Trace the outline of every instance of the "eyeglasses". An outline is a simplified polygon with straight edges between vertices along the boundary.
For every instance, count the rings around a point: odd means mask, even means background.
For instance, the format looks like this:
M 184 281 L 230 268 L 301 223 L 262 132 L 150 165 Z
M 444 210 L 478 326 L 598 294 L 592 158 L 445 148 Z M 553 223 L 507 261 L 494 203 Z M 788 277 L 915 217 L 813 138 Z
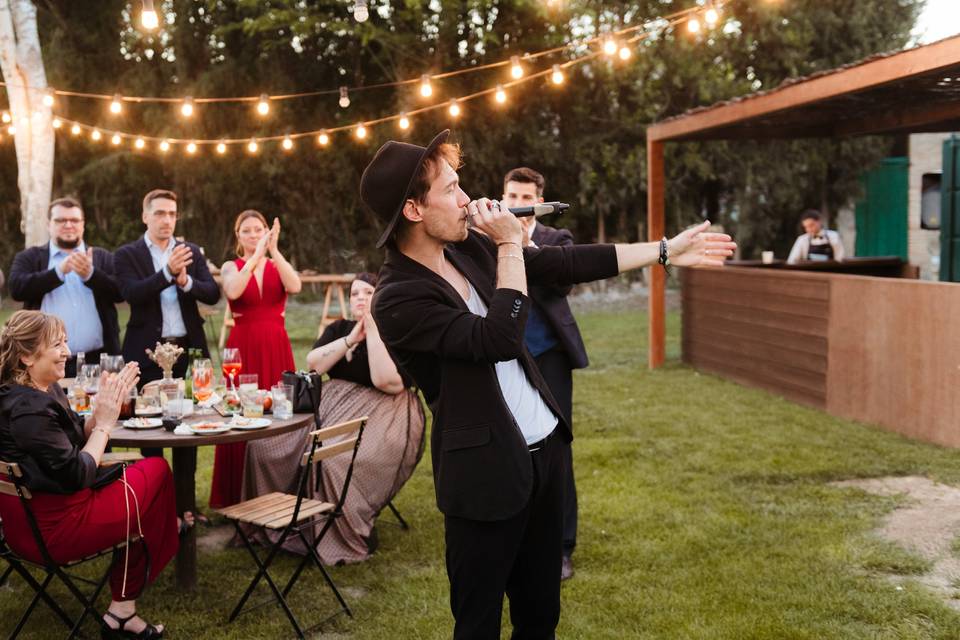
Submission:
M 51 220 L 55 224 L 59 226 L 66 226 L 71 224 L 79 226 L 79 225 L 83 224 L 84 220 L 80 218 L 55 218 Z

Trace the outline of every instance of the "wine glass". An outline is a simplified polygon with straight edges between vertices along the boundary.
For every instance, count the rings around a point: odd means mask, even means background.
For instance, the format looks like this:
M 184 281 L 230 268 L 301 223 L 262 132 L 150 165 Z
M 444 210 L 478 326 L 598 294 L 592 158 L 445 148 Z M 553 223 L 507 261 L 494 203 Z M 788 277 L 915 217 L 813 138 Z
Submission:
M 100 360 L 101 371 L 105 373 L 109 372 L 114 373 L 118 373 L 124 368 L 124 360 L 122 355 L 112 355 L 102 354 Z
M 242 369 L 242 360 L 240 350 L 236 348 L 224 348 L 222 358 L 222 371 L 225 378 L 229 378 L 233 390 L 236 391 L 236 386 L 235 379 Z
M 212 394 L 212 385 L 213 381 L 212 364 L 209 359 L 202 358 L 194 359 L 192 372 L 193 376 L 193 394 L 198 402 L 205 402 Z
M 83 389 L 88 396 L 93 396 L 98 392 L 100 379 L 100 366 L 95 364 L 85 364 L 82 369 Z

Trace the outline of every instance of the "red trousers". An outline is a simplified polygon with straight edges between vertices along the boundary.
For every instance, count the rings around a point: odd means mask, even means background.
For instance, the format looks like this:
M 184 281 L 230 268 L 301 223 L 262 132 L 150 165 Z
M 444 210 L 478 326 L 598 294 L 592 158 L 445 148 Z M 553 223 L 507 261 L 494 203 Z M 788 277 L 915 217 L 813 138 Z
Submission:
M 35 493 L 29 503 L 50 555 L 59 564 L 90 555 L 110 546 L 127 540 L 128 534 L 132 536 L 142 532 L 144 542 L 132 545 L 119 553 L 111 572 L 110 583 L 113 599 L 119 601 L 135 599 L 147 584 L 153 582 L 177 551 L 179 542 L 174 486 L 172 474 L 164 458 L 146 458 L 126 468 L 126 487 L 121 479 L 99 489 L 85 489 L 70 495 Z M 41 555 L 18 497 L 0 495 L 0 514 L 8 544 L 19 556 L 42 563 Z M 144 551 L 144 544 L 149 556 L 149 576 Z

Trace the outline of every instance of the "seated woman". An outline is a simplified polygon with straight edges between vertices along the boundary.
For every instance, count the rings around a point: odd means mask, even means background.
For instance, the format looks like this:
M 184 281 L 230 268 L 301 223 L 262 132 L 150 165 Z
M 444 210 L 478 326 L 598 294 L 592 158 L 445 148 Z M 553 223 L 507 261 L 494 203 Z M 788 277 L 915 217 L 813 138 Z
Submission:
M 179 530 L 172 474 L 163 457 L 144 459 L 123 469 L 99 466 L 120 411 L 120 406 L 140 377 L 137 363 L 129 363 L 120 373 L 106 373 L 101 380 L 94 413 L 85 421 L 71 410 L 59 385 L 69 353 L 62 320 L 39 311 L 18 311 L 9 318 L 0 335 L 0 460 L 20 464 L 24 483 L 34 496 L 29 503 L 51 557 L 59 563 L 80 559 L 141 533 L 142 543 L 127 546 L 126 552 L 118 554 L 110 579 L 112 601 L 103 619 L 112 632 L 103 629 L 103 638 L 161 638 L 163 625 L 152 626 L 136 616 L 135 598 L 153 581 L 177 551 Z M 33 561 L 42 561 L 20 499 L 0 494 L 0 514 L 9 546 L 18 554 Z M 187 513 L 185 526 L 192 524 L 192 515 Z
M 369 419 L 362 440 L 342 516 L 327 533 L 318 549 L 320 557 L 328 564 L 363 561 L 374 551 L 377 540 L 371 535 L 376 517 L 410 477 L 423 451 L 425 415 L 418 397 L 398 372 L 380 337 L 373 319 L 368 312 L 376 281 L 376 275 L 361 272 L 351 284 L 350 311 L 355 320 L 339 320 L 328 326 L 307 357 L 308 367 L 321 373 L 328 373 L 331 379 L 323 384 L 320 414 L 323 426 L 367 415 Z M 307 432 L 300 432 L 252 442 L 248 445 L 242 498 L 247 499 L 273 491 L 293 491 Z M 350 457 L 342 454 L 320 464 L 321 484 L 319 498 L 333 502 L 343 482 Z M 292 551 L 304 553 L 300 540 L 291 539 L 284 544 Z

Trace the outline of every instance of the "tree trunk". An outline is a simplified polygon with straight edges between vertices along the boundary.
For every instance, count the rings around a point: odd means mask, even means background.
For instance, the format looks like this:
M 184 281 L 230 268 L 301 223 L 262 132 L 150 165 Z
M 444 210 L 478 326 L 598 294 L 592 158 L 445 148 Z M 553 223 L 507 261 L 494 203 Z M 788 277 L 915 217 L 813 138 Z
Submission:
M 21 226 L 27 246 L 41 244 L 48 239 L 47 209 L 50 202 L 53 178 L 55 142 L 51 108 L 43 104 L 47 84 L 37 28 L 36 8 L 30 0 L 0 0 L 0 67 L 6 86 L 12 119 L 16 132 L 14 136 L 18 168 L 18 183 L 21 199 Z

